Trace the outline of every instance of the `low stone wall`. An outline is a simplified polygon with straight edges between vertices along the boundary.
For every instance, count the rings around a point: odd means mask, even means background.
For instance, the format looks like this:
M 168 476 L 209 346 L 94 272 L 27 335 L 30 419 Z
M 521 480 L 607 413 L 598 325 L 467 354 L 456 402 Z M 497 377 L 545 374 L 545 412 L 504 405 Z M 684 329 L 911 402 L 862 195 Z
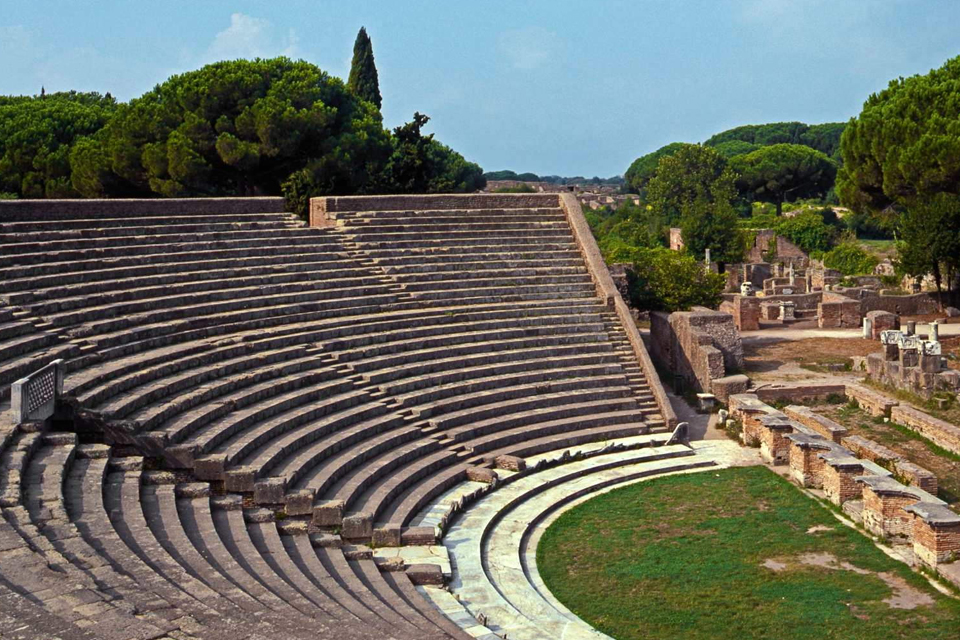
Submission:
M 881 296 L 878 292 L 866 290 L 860 300 L 862 314 L 877 310 L 885 311 L 903 316 L 924 315 L 939 312 L 939 306 L 935 297 L 927 293 L 922 293 L 910 295 L 891 296 L 887 295 Z
M 890 412 L 890 417 L 893 422 L 909 427 L 937 445 L 954 453 L 960 454 L 960 428 L 945 421 L 941 420 L 909 406 L 898 405 L 893 407 Z
M 714 393 L 724 403 L 732 388 L 738 393 L 746 389 L 749 380 L 743 380 L 740 386 L 721 383 L 715 390 L 713 381 L 726 378 L 728 371 L 741 369 L 743 365 L 743 355 L 741 339 L 730 314 L 695 306 L 692 311 L 671 313 L 655 312 L 650 314 L 651 322 L 651 354 L 661 366 L 680 376 L 696 391 Z
M 760 401 L 767 402 L 805 403 L 825 400 L 831 396 L 841 396 L 845 394 L 846 384 L 816 384 L 814 385 L 768 385 L 760 387 L 751 391 Z
M 794 303 L 796 311 L 813 310 L 817 308 L 822 299 L 822 293 L 817 292 L 811 293 L 780 294 L 772 295 L 765 295 L 760 299 L 764 302 L 774 302 L 778 303 L 782 301 L 790 302 Z
M 49 199 L 27 200 L 0 200 L 0 219 L 10 221 L 23 219 L 36 221 L 47 220 L 58 220 L 75 218 L 78 214 L 92 218 L 126 217 L 132 214 L 139 216 L 172 216 L 210 213 L 215 214 L 276 213 L 285 211 L 284 199 L 280 197 L 223 197 L 219 198 L 167 198 L 145 199 Z
M 860 327 L 862 322 L 861 305 L 858 301 L 844 298 L 835 294 L 825 293 L 822 301 L 818 306 L 818 327 L 823 328 L 855 328 Z
M 332 214 L 333 219 L 337 213 L 347 213 L 361 211 L 420 211 L 438 209 L 456 209 L 525 208 L 556 208 L 560 206 L 560 194 L 431 194 L 429 195 L 384 195 L 362 196 L 332 196 L 310 199 L 311 221 L 314 215 Z
M 904 457 L 890 449 L 871 440 L 860 436 L 847 436 L 841 439 L 841 444 L 859 458 L 869 460 L 892 472 L 897 479 L 905 484 L 918 487 L 931 494 L 936 495 L 938 488 L 938 480 L 935 474 L 926 469 L 907 461 Z
M 860 407 L 875 417 L 890 417 L 891 409 L 899 404 L 898 402 L 890 399 L 877 392 L 862 386 L 854 384 L 847 384 L 845 387 L 845 394 L 848 399 L 855 400 Z
M 853 450 L 839 444 L 759 400 L 755 394 L 739 394 L 730 397 L 731 416 L 740 421 L 743 427 L 742 437 L 745 443 L 759 446 L 762 457 L 773 465 L 789 465 L 790 477 L 803 486 L 821 489 L 829 500 L 839 506 L 858 501 L 860 508 L 844 510 L 850 515 L 859 518 L 864 528 L 878 536 L 900 538 L 911 544 L 917 558 L 923 563 L 935 568 L 942 563 L 953 561 L 960 547 L 960 517 L 926 488 L 935 488 L 935 477 L 925 470 L 895 457 L 893 453 L 868 440 L 848 438 Z M 870 459 L 875 458 L 894 467 L 892 472 Z
M 848 433 L 847 429 L 834 421 L 818 414 L 808 407 L 799 405 L 792 405 L 784 408 L 785 415 L 799 422 L 805 426 L 812 429 L 821 435 L 829 439 L 833 442 L 840 444 L 842 440 Z

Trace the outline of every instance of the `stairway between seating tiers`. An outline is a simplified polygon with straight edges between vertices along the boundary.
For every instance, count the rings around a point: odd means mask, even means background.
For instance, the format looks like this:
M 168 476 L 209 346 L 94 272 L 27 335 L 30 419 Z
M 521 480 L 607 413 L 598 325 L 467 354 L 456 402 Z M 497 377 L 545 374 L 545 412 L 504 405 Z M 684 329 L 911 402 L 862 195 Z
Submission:
M 60 357 L 67 363 L 61 417 L 73 420 L 75 434 L 4 423 L 1 429 L 0 614 L 47 638 L 35 619 L 40 608 L 53 616 L 48 632 L 62 637 L 215 638 L 315 637 L 326 628 L 345 638 L 467 637 L 414 589 L 415 572 L 380 572 L 363 544 L 396 544 L 425 532 L 410 525 L 423 508 L 447 490 L 505 455 L 523 457 L 583 444 L 664 431 L 675 424 L 658 381 L 606 284 L 606 274 L 568 201 L 556 196 L 470 195 L 322 199 L 313 203 L 313 228 L 284 213 L 279 199 L 0 202 L 0 403 L 14 380 Z

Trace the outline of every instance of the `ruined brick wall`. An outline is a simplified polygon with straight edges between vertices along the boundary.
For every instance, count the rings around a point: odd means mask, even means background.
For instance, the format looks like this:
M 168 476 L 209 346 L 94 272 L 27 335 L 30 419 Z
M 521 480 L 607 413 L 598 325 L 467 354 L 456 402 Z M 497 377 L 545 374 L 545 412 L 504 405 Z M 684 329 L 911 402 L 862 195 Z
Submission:
M 891 409 L 899 404 L 898 402 L 890 399 L 870 389 L 854 384 L 846 384 L 844 392 L 848 399 L 855 400 L 859 406 L 875 417 L 889 417 L 891 413 Z
M 772 276 L 773 270 L 771 264 L 764 262 L 752 262 L 742 265 L 742 281 L 747 281 L 752 283 L 757 290 L 762 290 L 764 281 Z
M 678 251 L 682 250 L 685 246 L 682 238 L 682 231 L 678 228 L 669 228 L 669 247 L 671 250 Z
M 878 493 L 868 486 L 863 486 L 863 508 L 862 515 L 864 527 L 876 535 L 908 538 L 912 537 L 914 516 L 902 509 L 917 503 L 918 499 L 913 496 L 883 492 Z
M 739 295 L 734 298 L 732 317 L 733 316 L 735 324 L 740 331 L 747 331 L 758 330 L 760 327 L 759 323 L 761 311 L 761 299 L 753 296 L 748 297 Z
M 775 302 L 779 303 L 781 301 L 794 302 L 796 311 L 816 309 L 822 300 L 823 295 L 820 291 L 810 293 L 781 294 L 771 295 L 764 295 L 763 302 Z
M 782 236 L 777 236 L 777 260 L 782 262 L 794 264 L 796 266 L 805 266 L 809 261 L 809 256 L 794 243 Z
M 752 391 L 762 402 L 778 402 L 801 403 L 824 400 L 830 395 L 844 395 L 846 386 L 842 384 L 814 384 L 810 385 L 775 385 L 761 386 Z
M 726 376 L 728 370 L 741 368 L 743 364 L 743 352 L 739 333 L 733 323 L 733 318 L 729 314 L 698 307 L 691 311 L 668 314 L 659 312 L 651 313 L 651 354 L 662 366 L 683 377 L 688 384 L 699 391 L 711 391 L 711 381 Z
M 932 525 L 915 516 L 913 524 L 913 530 L 914 550 L 918 557 L 925 563 L 935 567 L 939 564 L 960 558 L 960 524 Z
M 862 486 L 854 479 L 862 474 L 862 469 L 856 471 L 840 468 L 825 464 L 822 471 L 822 487 L 827 498 L 835 505 L 841 505 L 848 500 L 861 498 Z
M 882 296 L 876 291 L 865 290 L 863 296 L 860 300 L 862 313 L 865 314 L 870 311 L 880 310 L 903 315 L 922 315 L 936 313 L 939 309 L 936 296 L 925 293 L 897 296 Z
M 855 300 L 833 301 L 828 302 L 825 295 L 824 300 L 818 306 L 818 327 L 823 328 L 856 328 L 861 326 L 862 320 L 860 303 Z
M 911 407 L 898 405 L 892 408 L 890 415 L 892 421 L 910 427 L 937 445 L 960 455 L 960 428 L 945 421 L 936 418 Z
M 746 258 L 747 262 L 752 263 L 761 263 L 765 261 L 765 256 L 770 246 L 770 242 L 776 235 L 774 231 L 770 229 L 759 229 L 755 231 L 754 241 L 752 246 L 748 247 Z
M 840 444 L 842 439 L 847 433 L 847 429 L 843 427 L 834 421 L 818 414 L 808 407 L 797 405 L 792 405 L 784 408 L 784 413 L 792 419 L 815 431 L 826 438 L 836 443 Z
M 804 487 L 822 488 L 824 463 L 818 454 L 822 453 L 822 449 L 811 447 L 804 447 L 792 442 L 790 449 L 789 460 L 791 476 Z

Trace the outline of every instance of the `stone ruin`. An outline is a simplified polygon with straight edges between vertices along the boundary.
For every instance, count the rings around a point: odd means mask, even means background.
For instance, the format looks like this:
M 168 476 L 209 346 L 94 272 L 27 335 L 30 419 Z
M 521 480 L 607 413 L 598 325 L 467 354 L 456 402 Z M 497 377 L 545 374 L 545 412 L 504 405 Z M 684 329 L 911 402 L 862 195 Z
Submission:
M 651 355 L 659 365 L 675 375 L 675 386 L 692 389 L 702 395 L 701 404 L 708 407 L 713 396 L 724 403 L 731 394 L 741 393 L 749 387 L 748 376 L 739 373 L 743 366 L 743 352 L 741 338 L 730 314 L 695 306 L 691 311 L 674 313 L 656 312 L 650 313 L 651 327 Z
M 759 400 L 755 393 L 730 396 L 730 415 L 741 423 L 743 443 L 759 447 L 761 455 L 770 465 L 788 465 L 790 478 L 802 486 L 818 492 L 873 534 L 894 543 L 908 545 L 917 562 L 935 569 L 956 561 L 960 546 L 960 517 L 936 496 L 937 479 L 934 474 L 905 460 L 897 454 L 867 439 L 848 435 L 842 426 L 802 406 L 790 406 L 781 411 Z
M 865 338 L 869 330 L 870 337 L 878 335 L 883 350 L 863 358 L 862 365 L 869 380 L 928 398 L 939 392 L 957 393 L 960 389 L 960 371 L 950 369 L 942 353 L 937 322 L 931 323 L 931 333 L 925 341 L 915 334 L 912 322 L 905 331 L 894 329 L 877 329 L 892 323 L 891 318 L 881 312 L 865 319 L 864 328 Z

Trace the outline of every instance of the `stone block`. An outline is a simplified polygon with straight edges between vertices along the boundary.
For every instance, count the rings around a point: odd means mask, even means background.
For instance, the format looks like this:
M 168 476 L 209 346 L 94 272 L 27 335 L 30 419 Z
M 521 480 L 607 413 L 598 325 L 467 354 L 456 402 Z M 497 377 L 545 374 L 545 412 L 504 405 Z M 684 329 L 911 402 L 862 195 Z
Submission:
M 283 504 L 285 500 L 286 488 L 286 482 L 284 478 L 277 477 L 275 478 L 265 478 L 254 483 L 254 501 L 258 504 L 268 504 L 270 505 Z
M 524 459 L 516 456 L 508 455 L 500 455 L 495 458 L 494 463 L 497 468 L 518 472 L 524 471 L 526 468 L 526 463 Z
M 288 515 L 311 515 L 313 511 L 315 495 L 313 490 L 305 489 L 289 493 L 284 498 L 285 510 Z
M 401 544 L 404 546 L 431 546 L 437 544 L 436 528 L 428 526 L 421 526 L 419 527 L 409 527 L 402 530 L 401 537 Z
M 226 454 L 211 454 L 196 459 L 194 465 L 194 474 L 199 480 L 214 481 L 221 481 L 225 479 Z
M 494 470 L 483 467 L 467 467 L 466 474 L 469 481 L 480 482 L 488 484 L 492 484 L 497 481 L 498 477 Z
M 226 472 L 224 480 L 224 487 L 228 491 L 243 493 L 249 493 L 254 491 L 256 479 L 256 468 L 247 466 L 240 466 Z
M 396 547 L 401 545 L 401 527 L 398 525 L 391 524 L 381 527 L 373 528 L 371 544 L 375 546 L 380 547 Z
M 443 574 L 440 566 L 435 564 L 413 564 L 406 567 L 406 573 L 410 580 L 416 585 L 443 586 L 444 582 Z
M 341 525 L 344 506 L 343 500 L 328 500 L 322 501 L 314 506 L 312 520 L 313 524 L 320 527 L 332 527 Z
M 737 374 L 715 379 L 711 381 L 711 391 L 720 402 L 727 403 L 730 396 L 744 393 L 748 390 L 750 383 L 748 376 L 741 374 Z
M 359 539 L 368 539 L 372 537 L 373 531 L 373 519 L 370 514 L 362 513 L 356 513 L 342 518 L 341 533 L 341 537 L 348 540 Z

